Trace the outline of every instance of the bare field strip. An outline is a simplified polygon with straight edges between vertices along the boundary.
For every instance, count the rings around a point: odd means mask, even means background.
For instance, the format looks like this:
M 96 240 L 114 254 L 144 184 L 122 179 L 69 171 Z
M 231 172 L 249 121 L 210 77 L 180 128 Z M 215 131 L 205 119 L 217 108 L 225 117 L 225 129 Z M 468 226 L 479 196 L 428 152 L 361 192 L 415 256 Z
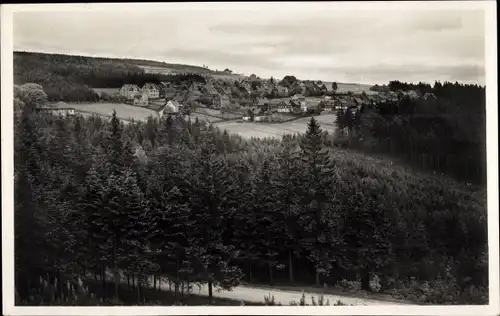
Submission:
M 120 89 L 118 88 L 92 88 L 95 92 L 99 94 L 104 93 L 108 94 L 109 95 L 114 95 L 119 93 Z
M 79 110 L 88 112 L 92 112 L 101 115 L 105 115 L 110 116 L 115 109 L 118 118 L 128 120 L 132 119 L 137 120 L 146 121 L 149 116 L 158 117 L 157 112 L 148 109 L 121 103 L 68 103 L 66 104 L 55 104 L 55 107 L 71 107 L 78 111 Z

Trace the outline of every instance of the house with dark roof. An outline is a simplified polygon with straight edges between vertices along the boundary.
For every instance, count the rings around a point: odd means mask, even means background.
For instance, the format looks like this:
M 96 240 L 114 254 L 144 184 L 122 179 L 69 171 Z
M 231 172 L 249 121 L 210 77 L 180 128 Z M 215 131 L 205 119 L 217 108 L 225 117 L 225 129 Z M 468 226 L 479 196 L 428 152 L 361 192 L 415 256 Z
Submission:
M 306 100 L 304 96 L 300 94 L 296 94 L 290 98 L 290 101 L 293 106 L 302 107 L 300 108 L 306 107 Z
M 162 115 L 174 115 L 180 113 L 180 111 L 183 105 L 179 102 L 175 100 L 169 100 L 165 105 L 158 113 L 158 114 L 160 118 L 164 116 Z
M 141 94 L 141 90 L 137 85 L 133 84 L 126 84 L 122 86 L 119 91 L 119 95 L 127 99 L 128 100 L 133 100 L 135 96 L 139 95 Z
M 153 83 L 147 83 L 143 85 L 142 89 L 141 89 L 143 93 L 146 93 L 148 98 L 153 99 L 161 98 L 160 97 L 160 92 L 161 88 L 157 84 Z
M 250 83 L 248 81 L 244 80 L 242 81 L 241 81 L 239 85 L 240 85 L 240 88 L 244 90 L 246 93 L 250 94 L 252 91 L 252 87 Z

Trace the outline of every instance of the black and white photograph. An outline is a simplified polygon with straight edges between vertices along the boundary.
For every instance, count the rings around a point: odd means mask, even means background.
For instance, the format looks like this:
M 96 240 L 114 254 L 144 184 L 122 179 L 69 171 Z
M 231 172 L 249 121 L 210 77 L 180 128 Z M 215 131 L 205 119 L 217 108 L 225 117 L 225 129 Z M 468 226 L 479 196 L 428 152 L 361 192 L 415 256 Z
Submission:
M 311 314 L 367 313 L 403 314 L 429 307 L 414 315 L 447 313 L 499 314 L 498 245 L 498 178 L 496 8 L 495 1 L 361 2 L 310 2 L 39 4 L 2 4 L 2 230 L 4 314 L 13 315 L 141 315 L 180 315 L 188 313 L 201 314 L 246 314 L 259 305 L 258 314 L 281 308 L 284 314 Z

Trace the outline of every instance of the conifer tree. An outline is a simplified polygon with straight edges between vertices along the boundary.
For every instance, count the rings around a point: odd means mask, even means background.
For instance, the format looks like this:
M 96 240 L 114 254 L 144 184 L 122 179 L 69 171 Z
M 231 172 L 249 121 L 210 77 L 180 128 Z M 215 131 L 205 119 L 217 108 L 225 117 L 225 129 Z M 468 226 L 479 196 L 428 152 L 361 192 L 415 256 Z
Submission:
M 322 132 L 319 123 L 312 117 L 308 125 L 308 128 L 301 142 L 300 146 L 302 150 L 302 163 L 304 167 L 304 172 L 301 185 L 302 198 L 301 205 L 303 208 L 301 219 L 302 224 L 306 232 L 306 236 L 302 241 L 309 253 L 309 258 L 313 261 L 316 268 L 316 283 L 319 284 L 321 274 L 326 273 L 329 269 L 328 259 L 326 253 L 329 246 L 325 238 L 328 230 L 328 226 L 325 222 L 324 217 L 324 213 L 329 204 L 329 190 L 333 173 L 333 166 L 329 156 L 328 149 L 323 146 L 322 139 Z

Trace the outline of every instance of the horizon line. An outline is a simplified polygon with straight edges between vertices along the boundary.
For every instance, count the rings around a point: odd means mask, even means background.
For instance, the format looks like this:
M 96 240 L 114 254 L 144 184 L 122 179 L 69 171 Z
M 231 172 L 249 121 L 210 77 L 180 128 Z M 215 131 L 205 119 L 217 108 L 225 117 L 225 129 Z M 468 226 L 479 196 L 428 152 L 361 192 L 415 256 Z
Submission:
M 187 66 L 191 67 L 195 67 L 213 72 L 224 71 L 222 70 L 215 70 L 208 68 L 204 68 L 203 66 L 184 63 L 177 63 L 169 62 L 152 58 L 136 57 L 107 57 L 90 53 L 69 53 L 51 52 L 36 50 L 25 49 L 23 50 L 17 49 L 19 50 L 14 49 L 12 53 L 34 53 L 52 55 L 59 55 L 80 57 L 93 58 L 124 60 L 143 61 L 151 61 L 166 64 Z M 347 84 L 373 86 L 378 85 L 380 86 L 387 85 L 392 81 L 398 81 L 402 83 L 418 85 L 420 83 L 433 85 L 437 82 L 442 84 L 449 83 L 453 84 L 457 83 L 465 85 L 476 85 L 482 87 L 486 87 L 486 84 L 480 84 L 479 82 L 473 83 L 466 83 L 463 81 L 446 81 L 434 80 L 434 82 L 427 82 L 423 81 L 415 82 L 398 79 L 393 79 L 383 83 L 371 83 L 349 82 L 331 81 L 340 84 Z M 310 79 L 300 79 L 296 77 L 299 81 L 314 81 L 331 82 L 326 80 Z M 232 74 L 248 77 L 251 75 L 246 74 L 236 71 L 232 71 Z M 264 78 L 254 73 L 251 73 L 256 75 L 257 77 L 265 79 L 278 78 L 274 76 L 270 76 L 269 78 Z M 284 76 L 295 76 L 294 74 Z M 161 75 L 158 73 L 152 73 L 155 74 Z M 278 80 L 284 79 L 282 78 Z

